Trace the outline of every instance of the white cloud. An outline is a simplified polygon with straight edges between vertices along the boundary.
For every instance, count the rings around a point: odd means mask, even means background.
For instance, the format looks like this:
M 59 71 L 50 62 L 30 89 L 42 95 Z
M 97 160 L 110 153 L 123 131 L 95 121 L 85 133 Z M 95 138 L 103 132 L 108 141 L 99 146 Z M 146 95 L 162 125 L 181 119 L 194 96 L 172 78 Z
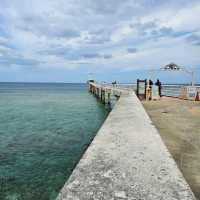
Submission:
M 115 29 L 117 30 L 114 30 L 111 36 L 111 40 L 114 42 L 118 42 L 130 36 L 131 34 L 132 36 L 136 33 L 133 28 L 130 27 L 130 24 L 123 24 L 125 25 L 121 25 L 117 28 Z
M 143 68 L 147 66 L 157 66 L 170 61 L 184 62 L 192 66 L 197 66 L 200 62 L 198 55 L 200 48 L 197 35 L 200 31 L 200 2 L 196 0 L 191 1 L 181 0 L 174 1 L 170 0 L 167 3 L 163 0 L 156 1 L 148 0 L 128 0 L 124 1 L 118 0 L 59 0 L 55 1 L 51 0 L 32 0 L 28 1 L 24 0 L 20 1 L 16 0 L 1 0 L 0 11 L 0 59 L 5 60 L 4 56 L 6 51 L 9 56 L 11 51 L 15 55 L 19 55 L 15 59 L 10 58 L 12 65 L 15 60 L 17 65 L 21 65 L 17 58 L 24 64 L 34 64 L 44 68 L 53 67 L 65 68 L 69 69 L 76 68 L 82 68 L 85 62 L 90 68 L 101 65 L 108 68 L 119 68 L 123 69 L 134 68 Z M 128 49 L 132 50 L 137 49 L 134 53 L 129 53 Z
M 179 11 L 172 17 L 169 20 L 166 24 L 166 26 L 172 27 L 174 29 L 178 31 L 195 31 L 200 29 L 200 23 L 198 23 L 198 21 L 200 18 L 200 3 L 198 4 L 196 4 L 186 9 L 186 8 L 183 9 Z

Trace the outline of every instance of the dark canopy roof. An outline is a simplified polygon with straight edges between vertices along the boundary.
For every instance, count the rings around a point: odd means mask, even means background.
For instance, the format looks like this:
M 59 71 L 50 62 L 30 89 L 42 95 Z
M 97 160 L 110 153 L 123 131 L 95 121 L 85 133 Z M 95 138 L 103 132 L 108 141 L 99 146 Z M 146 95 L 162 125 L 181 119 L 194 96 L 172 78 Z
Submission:
M 181 70 L 181 67 L 174 63 L 171 63 L 167 65 L 161 68 L 161 69 L 166 70 Z

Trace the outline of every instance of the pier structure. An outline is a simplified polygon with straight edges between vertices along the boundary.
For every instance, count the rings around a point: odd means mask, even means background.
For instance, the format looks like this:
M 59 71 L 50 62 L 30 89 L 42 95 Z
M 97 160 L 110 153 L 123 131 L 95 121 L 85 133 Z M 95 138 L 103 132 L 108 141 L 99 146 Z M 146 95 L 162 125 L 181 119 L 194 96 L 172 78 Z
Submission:
M 122 93 L 127 95 L 132 92 L 134 92 L 129 88 L 123 88 L 119 86 L 114 86 L 107 84 L 100 84 L 92 82 L 90 82 L 89 85 L 89 92 L 90 92 L 99 99 L 100 99 L 102 103 L 106 104 L 110 104 L 111 102 L 111 97 L 112 95 L 118 98 L 120 97 Z
M 89 83 L 89 90 L 96 96 L 105 102 L 105 96 L 109 94 L 118 94 L 120 97 L 92 142 L 73 171 L 70 177 L 59 193 L 57 200 L 162 200 L 196 200 L 190 188 L 162 140 L 158 131 L 153 124 L 143 107 L 140 101 L 133 91 L 109 85 L 103 85 L 95 83 Z

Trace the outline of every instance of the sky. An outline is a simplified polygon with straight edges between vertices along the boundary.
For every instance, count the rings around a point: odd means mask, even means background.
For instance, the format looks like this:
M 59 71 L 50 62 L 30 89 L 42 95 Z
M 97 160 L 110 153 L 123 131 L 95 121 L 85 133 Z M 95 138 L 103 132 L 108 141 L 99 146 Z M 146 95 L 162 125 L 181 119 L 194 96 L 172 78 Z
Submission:
M 196 81 L 200 83 L 200 0 L 101 0 L 7 0 L 0 0 L 0 81 L 41 82 L 85 82 L 89 77 L 101 81 L 111 81 L 116 80 L 120 82 L 133 82 L 138 78 L 148 78 L 152 76 L 162 78 L 163 82 L 187 82 L 191 81 L 190 75 L 183 72 L 166 72 L 168 73 L 159 72 L 159 68 L 173 62 L 194 71 Z

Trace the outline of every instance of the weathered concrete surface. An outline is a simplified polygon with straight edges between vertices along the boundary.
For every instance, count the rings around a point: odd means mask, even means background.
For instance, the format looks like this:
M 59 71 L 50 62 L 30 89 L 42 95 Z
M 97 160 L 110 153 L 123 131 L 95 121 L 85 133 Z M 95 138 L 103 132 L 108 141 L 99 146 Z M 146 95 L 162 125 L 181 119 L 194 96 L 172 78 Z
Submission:
M 158 101 L 143 101 L 143 104 L 147 112 L 155 125 L 159 131 L 160 135 L 176 162 L 179 168 L 182 172 L 186 180 L 190 186 L 197 199 L 200 200 L 200 102 L 194 101 L 181 100 L 177 98 L 163 97 Z
M 195 199 L 193 194 L 161 139 L 159 134 L 137 98 L 134 94 L 127 96 L 122 96 L 117 103 L 93 141 L 68 180 L 58 196 L 58 200 L 118 200 L 122 199 L 137 200 L 188 200 Z

